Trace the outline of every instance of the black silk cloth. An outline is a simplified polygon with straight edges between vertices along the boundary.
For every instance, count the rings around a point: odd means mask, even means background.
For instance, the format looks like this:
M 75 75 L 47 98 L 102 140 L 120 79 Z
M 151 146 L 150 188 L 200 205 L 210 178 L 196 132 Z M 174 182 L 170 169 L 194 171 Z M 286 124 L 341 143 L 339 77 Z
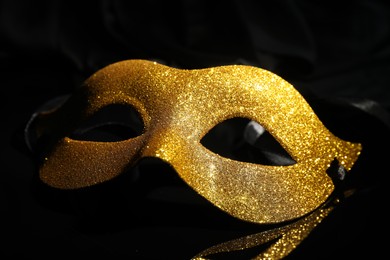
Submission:
M 275 1 L 196 1 L 192 0 L 174 1 L 22 1 L 0 1 L 1 164 L 0 169 L 0 259 L 50 257 L 58 260 L 81 257 L 115 259 L 189 259 L 203 250 L 225 241 L 261 231 L 263 227 L 234 219 L 206 203 L 183 184 L 168 166 L 161 162 L 146 161 L 137 167 L 137 175 L 126 174 L 115 180 L 91 188 L 71 191 L 59 191 L 42 184 L 37 175 L 36 154 L 29 150 L 24 139 L 25 126 L 36 109 L 50 99 L 70 93 L 95 71 L 113 62 L 128 59 L 150 59 L 175 67 L 189 69 L 232 64 L 246 64 L 270 70 L 292 83 L 306 99 L 325 126 L 342 139 L 362 143 L 364 152 L 342 185 L 356 192 L 343 200 L 286 259 L 383 259 L 388 253 L 388 197 L 390 106 L 390 8 L 387 1 L 372 0 L 342 1 L 279 0 Z M 223 254 L 209 259 L 249 259 L 261 252 L 261 248 Z M 221 141 L 217 138 L 208 142 L 211 150 Z M 229 137 L 230 129 L 222 125 L 224 136 Z M 234 144 L 226 143 L 226 149 L 234 149 Z

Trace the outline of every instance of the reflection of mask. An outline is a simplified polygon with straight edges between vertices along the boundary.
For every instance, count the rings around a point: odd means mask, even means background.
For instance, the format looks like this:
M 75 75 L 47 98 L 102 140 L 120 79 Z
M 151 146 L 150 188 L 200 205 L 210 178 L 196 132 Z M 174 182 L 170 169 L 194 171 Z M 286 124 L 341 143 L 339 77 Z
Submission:
M 170 164 L 187 184 L 213 204 L 231 215 L 243 220 L 258 223 L 276 223 L 300 217 L 316 209 L 325 202 L 335 188 L 332 179 L 326 173 L 332 162 L 337 161 L 342 169 L 350 170 L 360 153 L 362 145 L 341 140 L 326 129 L 300 94 L 286 81 L 274 74 L 259 68 L 241 65 L 224 66 L 197 70 L 182 70 L 143 60 L 129 60 L 107 66 L 90 77 L 59 109 L 42 116 L 38 131 L 57 136 L 40 169 L 40 178 L 51 186 L 63 189 L 72 189 L 89 186 L 109 180 L 120 174 L 144 157 L 157 157 Z M 295 161 L 292 165 L 275 166 L 243 162 L 223 157 L 207 149 L 200 141 L 214 126 L 223 121 L 235 117 L 247 118 L 260 124 L 273 136 Z M 119 104 L 132 107 L 140 114 L 144 127 L 140 135 L 119 142 L 102 142 L 78 140 L 69 137 L 75 129 L 104 108 L 113 104 Z

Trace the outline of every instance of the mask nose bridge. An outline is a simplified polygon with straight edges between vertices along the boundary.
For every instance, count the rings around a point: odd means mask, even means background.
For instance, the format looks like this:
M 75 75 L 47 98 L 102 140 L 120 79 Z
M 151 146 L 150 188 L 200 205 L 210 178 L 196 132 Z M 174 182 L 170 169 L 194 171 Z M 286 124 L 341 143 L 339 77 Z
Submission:
M 188 138 L 194 132 L 190 129 L 186 129 L 188 125 L 188 117 L 191 122 L 193 116 L 191 111 L 188 111 L 188 106 L 181 105 L 184 101 L 187 105 L 191 102 L 186 95 L 188 89 L 188 85 L 184 83 L 175 86 L 175 91 L 168 89 L 164 95 L 168 94 L 170 98 L 159 102 L 154 102 L 154 107 L 151 108 L 150 118 L 145 134 L 143 144 L 140 155 L 140 159 L 150 157 L 159 159 L 172 165 L 172 161 L 176 156 L 177 154 L 181 154 L 184 147 L 187 146 Z
M 170 164 L 176 153 L 180 151 L 182 144 L 182 138 L 179 137 L 180 133 L 177 128 L 172 125 L 168 123 L 159 125 L 148 131 L 147 135 L 146 135 L 144 140 L 144 144 L 141 150 L 140 158 L 157 158 Z

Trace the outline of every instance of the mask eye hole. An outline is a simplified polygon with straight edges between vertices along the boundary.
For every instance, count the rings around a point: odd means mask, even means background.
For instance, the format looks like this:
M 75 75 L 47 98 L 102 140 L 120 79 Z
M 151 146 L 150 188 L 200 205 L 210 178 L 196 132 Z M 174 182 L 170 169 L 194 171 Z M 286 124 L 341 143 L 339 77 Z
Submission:
M 224 121 L 213 127 L 201 140 L 201 144 L 211 151 L 224 157 L 239 161 L 266 165 L 279 166 L 292 165 L 296 163 L 296 162 L 270 133 L 259 124 L 246 118 L 236 117 Z
M 77 140 L 104 142 L 113 142 L 126 140 L 140 135 L 143 133 L 144 127 L 143 121 L 137 110 L 133 106 L 118 104 L 112 104 L 101 109 L 85 121 L 72 132 L 70 138 Z

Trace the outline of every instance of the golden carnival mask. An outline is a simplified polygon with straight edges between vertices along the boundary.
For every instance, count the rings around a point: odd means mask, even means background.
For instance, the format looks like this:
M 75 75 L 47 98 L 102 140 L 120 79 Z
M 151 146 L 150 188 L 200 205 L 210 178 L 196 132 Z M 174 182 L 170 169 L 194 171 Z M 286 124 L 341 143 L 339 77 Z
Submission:
M 39 173 L 42 181 L 53 187 L 63 189 L 75 189 L 93 185 L 107 181 L 119 175 L 145 157 L 156 157 L 168 163 L 190 187 L 217 207 L 240 220 L 262 224 L 270 224 L 298 220 L 289 225 L 256 237 L 252 241 L 263 243 L 271 239 L 280 238 L 262 257 L 281 258 L 288 254 L 332 208 L 323 206 L 335 189 L 335 184 L 326 171 L 335 160 L 341 168 L 349 171 L 357 159 L 362 149 L 360 144 L 342 140 L 331 133 L 322 123 L 305 100 L 292 85 L 273 73 L 262 69 L 244 65 L 233 65 L 191 70 L 178 69 L 147 60 L 128 60 L 109 65 L 95 73 L 69 98 L 58 109 L 39 115 L 38 135 L 50 134 L 55 137 L 52 145 L 45 155 Z M 287 165 L 266 165 L 239 161 L 224 157 L 211 151 L 201 144 L 201 139 L 218 123 L 236 117 L 248 119 L 260 128 L 256 133 L 261 143 L 262 128 L 269 132 L 290 155 L 294 163 Z M 84 124 L 100 111 L 114 104 L 132 107 L 139 113 L 143 126 L 141 133 L 128 139 L 112 142 L 103 142 L 73 139 L 71 134 L 79 125 Z M 246 243 L 237 241 L 217 246 L 196 256 L 200 259 L 209 253 L 243 249 L 250 246 L 247 238 Z

